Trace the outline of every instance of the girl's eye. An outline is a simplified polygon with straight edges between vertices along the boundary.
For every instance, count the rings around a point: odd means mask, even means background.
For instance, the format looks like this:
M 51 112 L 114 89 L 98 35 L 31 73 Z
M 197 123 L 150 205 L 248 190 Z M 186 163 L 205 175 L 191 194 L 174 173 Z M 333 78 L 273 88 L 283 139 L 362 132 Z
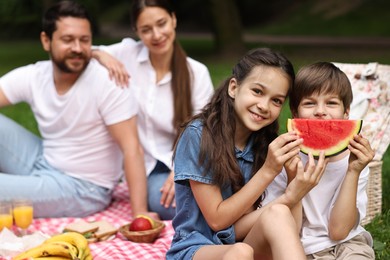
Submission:
M 279 105 L 283 105 L 284 101 L 280 99 L 274 99 L 274 102 Z
M 251 90 L 254 92 L 254 93 L 259 95 L 263 94 L 263 91 L 261 89 L 255 88 Z
M 273 104 L 274 102 L 275 106 L 279 107 L 283 106 L 284 101 L 278 98 L 274 98 L 276 99 L 273 99 Z

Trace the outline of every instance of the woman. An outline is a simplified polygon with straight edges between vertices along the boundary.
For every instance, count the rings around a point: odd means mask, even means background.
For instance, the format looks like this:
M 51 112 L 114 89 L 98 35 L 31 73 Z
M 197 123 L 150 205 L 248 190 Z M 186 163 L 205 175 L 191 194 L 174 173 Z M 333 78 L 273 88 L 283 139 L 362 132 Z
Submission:
M 133 3 L 131 15 L 133 29 L 141 40 L 139 42 L 129 38 L 123 38 L 122 42 L 109 46 L 101 46 L 93 51 L 93 56 L 99 60 L 110 71 L 110 75 L 123 84 L 128 79 L 127 74 L 131 75 L 130 86 L 136 94 L 139 105 L 138 124 L 140 139 L 145 152 L 145 164 L 148 177 L 148 196 L 149 210 L 157 212 L 161 219 L 172 219 L 175 213 L 172 155 L 174 142 L 176 138 L 179 126 L 190 117 L 201 110 L 204 105 L 208 102 L 213 92 L 213 87 L 209 73 L 206 66 L 188 57 L 176 39 L 176 28 L 177 22 L 175 14 L 168 0 L 137 0 Z M 122 73 L 124 68 L 127 73 Z M 118 61 L 122 62 L 123 66 Z

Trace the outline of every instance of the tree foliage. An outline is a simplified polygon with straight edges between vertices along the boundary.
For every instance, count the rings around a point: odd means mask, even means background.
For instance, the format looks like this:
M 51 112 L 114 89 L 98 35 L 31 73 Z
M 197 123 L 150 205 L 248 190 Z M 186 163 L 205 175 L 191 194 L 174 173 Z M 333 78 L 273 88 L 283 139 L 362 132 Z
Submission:
M 40 26 L 40 21 L 42 10 L 42 5 L 38 1 L 30 0 L 4 0 L 0 2 L 0 28 L 2 28 L 0 31 L 0 38 L 13 37 L 28 37 L 34 35 L 38 35 Z
M 223 54 L 240 54 L 244 51 L 243 30 L 243 25 L 261 23 L 267 20 L 275 13 L 279 13 L 280 6 L 286 6 L 291 0 L 260 1 L 246 0 L 188 0 L 184 1 L 178 0 L 172 0 L 178 19 L 178 30 L 193 30 L 211 32 L 214 36 L 216 50 Z M 36 38 L 39 34 L 41 26 L 41 16 L 48 7 L 59 0 L 0 0 L 0 7 L 0 38 L 4 39 L 21 38 Z M 119 24 L 123 26 L 129 26 L 129 10 L 131 1 L 127 0 L 75 0 L 85 5 L 88 9 L 93 19 L 93 28 L 95 35 L 99 35 L 99 29 L 102 23 L 108 23 Z

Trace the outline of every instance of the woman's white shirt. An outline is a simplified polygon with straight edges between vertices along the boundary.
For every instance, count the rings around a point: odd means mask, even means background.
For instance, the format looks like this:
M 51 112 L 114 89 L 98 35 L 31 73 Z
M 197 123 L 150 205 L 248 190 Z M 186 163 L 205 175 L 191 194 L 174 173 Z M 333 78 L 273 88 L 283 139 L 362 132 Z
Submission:
M 140 140 L 144 149 L 146 171 L 148 175 L 155 167 L 157 160 L 162 162 L 171 169 L 173 168 L 172 162 L 173 148 L 175 138 L 177 133 L 172 124 L 174 115 L 173 104 L 173 97 L 171 89 L 171 73 L 166 74 L 160 81 L 156 83 L 156 74 L 149 59 L 149 51 L 141 41 L 136 41 L 130 38 L 125 38 L 119 43 L 108 46 L 97 47 L 109 53 L 123 63 L 130 75 L 130 90 L 134 91 L 138 104 L 138 128 Z M 192 104 L 194 108 L 194 113 L 198 113 L 209 101 L 214 91 L 213 86 L 209 72 L 205 65 L 191 58 L 187 57 L 190 73 L 192 80 Z

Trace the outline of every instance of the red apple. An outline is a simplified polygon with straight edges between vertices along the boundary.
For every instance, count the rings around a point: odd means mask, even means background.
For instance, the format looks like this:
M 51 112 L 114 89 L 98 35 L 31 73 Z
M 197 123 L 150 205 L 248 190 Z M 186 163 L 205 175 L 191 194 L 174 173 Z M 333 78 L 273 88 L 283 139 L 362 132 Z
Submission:
M 153 229 L 153 224 L 149 219 L 142 217 L 136 217 L 131 223 L 129 227 L 129 231 L 141 231 Z

